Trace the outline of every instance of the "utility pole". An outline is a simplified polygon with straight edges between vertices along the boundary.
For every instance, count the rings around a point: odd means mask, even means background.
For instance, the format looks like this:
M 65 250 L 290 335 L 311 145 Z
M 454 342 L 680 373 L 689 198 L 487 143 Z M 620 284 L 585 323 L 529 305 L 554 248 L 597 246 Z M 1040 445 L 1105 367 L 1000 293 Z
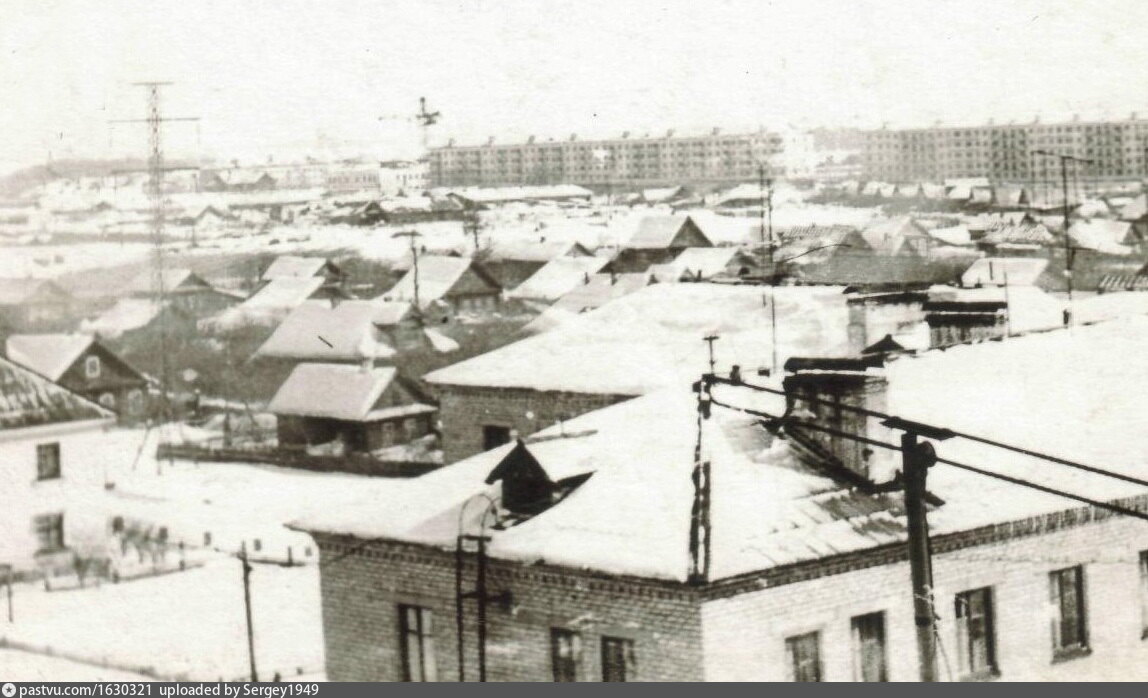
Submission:
M 243 581 L 249 661 L 251 681 L 258 682 L 255 653 L 250 590 L 250 576 L 252 569 L 248 559 L 245 541 L 241 546 L 239 557 L 242 567 L 242 577 Z
M 481 230 L 481 224 L 476 210 L 468 216 L 464 223 L 464 230 L 472 236 L 476 256 L 480 249 L 479 234 Z
M 901 430 L 902 475 L 908 532 L 908 553 L 910 565 L 913 604 L 919 658 L 920 680 L 924 682 L 937 682 L 937 637 L 935 625 L 936 615 L 934 604 L 931 553 L 926 505 L 927 499 L 927 470 L 938 461 L 931 442 L 918 442 L 918 436 L 939 440 L 951 438 L 954 434 L 950 431 L 912 422 L 894 417 L 883 422 L 885 426 Z
M 720 337 L 716 334 L 710 334 L 702 338 L 708 344 L 708 356 L 710 371 L 711 375 L 715 373 L 715 365 L 716 367 L 714 352 L 714 342 Z
M 419 293 L 418 249 L 417 249 L 416 239 L 422 235 L 416 230 L 409 230 L 396 233 L 391 237 L 405 237 L 409 238 L 412 257 L 413 289 L 414 304 L 417 313 L 421 315 L 421 309 Z
M 1037 153 L 1058 158 L 1060 162 L 1062 190 L 1062 211 L 1065 259 L 1068 306 L 1064 314 L 1064 324 L 1068 326 L 1072 325 L 1074 248 L 1069 233 L 1070 208 L 1068 194 L 1068 161 L 1092 164 L 1093 160 L 1081 158 L 1071 155 L 1054 153 L 1050 151 L 1038 150 Z

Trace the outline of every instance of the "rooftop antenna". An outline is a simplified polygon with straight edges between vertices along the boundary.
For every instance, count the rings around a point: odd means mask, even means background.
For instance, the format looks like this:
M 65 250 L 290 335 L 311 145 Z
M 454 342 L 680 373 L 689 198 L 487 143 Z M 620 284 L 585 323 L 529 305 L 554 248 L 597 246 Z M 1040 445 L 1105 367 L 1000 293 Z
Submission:
M 436 110 L 432 112 L 428 110 L 425 97 L 419 97 L 419 112 L 415 115 L 422 132 L 422 145 L 425 152 L 428 146 L 428 139 L 429 127 L 435 125 L 441 117 L 441 112 Z
M 708 344 L 708 358 L 711 375 L 715 372 L 714 342 L 720 338 L 715 332 L 704 337 L 703 340 Z
M 160 307 L 159 318 L 161 371 L 160 380 L 161 406 L 161 423 L 172 418 L 168 394 L 170 369 L 167 347 L 167 331 L 164 311 L 166 292 L 163 275 L 163 241 L 165 218 L 165 210 L 163 189 L 164 157 L 162 138 L 162 124 L 166 122 L 199 122 L 198 117 L 162 117 L 160 89 L 173 83 L 156 81 L 133 82 L 133 86 L 145 88 L 148 104 L 146 119 L 132 119 L 116 120 L 111 123 L 144 123 L 148 125 L 149 141 L 148 175 L 148 191 L 152 209 L 152 229 L 151 234 L 153 246 L 152 287 Z

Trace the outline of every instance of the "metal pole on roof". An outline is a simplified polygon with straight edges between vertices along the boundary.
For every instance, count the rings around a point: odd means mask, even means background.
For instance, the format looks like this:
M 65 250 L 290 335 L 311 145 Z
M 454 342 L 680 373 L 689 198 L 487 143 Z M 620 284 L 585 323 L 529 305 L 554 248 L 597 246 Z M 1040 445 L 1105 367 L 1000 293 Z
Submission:
M 255 648 L 254 642 L 250 588 L 250 577 L 252 569 L 247 556 L 246 543 L 242 542 L 239 557 L 241 561 L 246 621 L 250 674 L 251 682 L 258 682 L 258 676 L 256 667 Z
M 1061 154 L 1038 149 L 1037 153 L 1058 158 L 1060 162 L 1062 191 L 1063 200 L 1062 205 L 1063 230 L 1065 249 L 1065 259 L 1068 306 L 1064 315 L 1064 324 L 1068 326 L 1072 324 L 1074 250 L 1069 233 L 1070 206 L 1068 196 L 1068 175 L 1067 166 L 1069 161 L 1092 164 L 1093 160 L 1080 158 L 1067 154 Z

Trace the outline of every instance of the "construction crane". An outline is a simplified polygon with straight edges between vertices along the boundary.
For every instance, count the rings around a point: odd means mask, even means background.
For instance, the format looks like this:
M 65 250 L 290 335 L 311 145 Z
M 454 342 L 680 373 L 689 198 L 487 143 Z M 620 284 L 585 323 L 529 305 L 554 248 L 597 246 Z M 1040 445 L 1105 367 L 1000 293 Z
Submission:
M 421 137 L 423 149 L 427 150 L 429 139 L 429 127 L 436 125 L 441 118 L 441 111 L 429 111 L 427 105 L 425 97 L 419 97 L 419 111 L 413 115 L 390 114 L 378 117 L 378 121 L 398 121 L 415 122 L 421 130 Z

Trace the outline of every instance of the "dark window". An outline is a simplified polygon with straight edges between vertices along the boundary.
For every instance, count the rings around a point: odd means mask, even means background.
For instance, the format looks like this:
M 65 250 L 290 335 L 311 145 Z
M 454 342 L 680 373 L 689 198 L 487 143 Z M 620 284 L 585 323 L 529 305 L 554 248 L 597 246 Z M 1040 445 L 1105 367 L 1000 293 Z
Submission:
M 427 682 L 436 681 L 432 613 L 430 609 L 407 605 L 399 605 L 400 633 L 400 646 L 402 665 L 402 680 L 409 682 Z
M 820 647 L 820 638 L 818 632 L 812 632 L 786 639 L 786 650 L 789 658 L 793 681 L 800 682 L 821 682 Z
M 34 529 L 38 544 L 38 552 L 50 552 L 62 550 L 64 546 L 63 514 L 56 513 L 36 516 L 34 520 Z
M 577 682 L 577 673 L 581 658 L 581 636 L 576 632 L 554 627 L 551 631 L 551 652 L 554 682 Z
M 37 479 L 41 480 L 54 479 L 61 477 L 60 456 L 60 443 L 38 444 L 36 448 L 37 456 Z
M 856 680 L 866 682 L 887 682 L 885 636 L 885 621 L 883 612 L 877 612 L 852 618 L 852 628 L 855 674 Z
M 509 427 L 494 425 L 485 425 L 482 427 L 483 445 L 484 450 L 489 450 L 510 442 L 511 438 L 511 430 Z
M 602 681 L 607 682 L 624 682 L 633 678 L 634 662 L 634 644 L 632 640 L 605 636 L 601 638 Z
M 1058 655 L 1083 650 L 1087 647 L 1086 620 L 1083 571 L 1081 566 L 1071 567 L 1050 573 L 1050 591 L 1054 614 L 1052 633 L 1054 653 Z
M 994 638 L 994 622 L 992 602 L 992 593 L 990 588 L 981 588 L 957 594 L 955 602 L 955 615 L 957 624 L 960 670 L 963 675 L 983 675 L 995 673 L 997 669 L 996 664 Z
M 1148 638 L 1148 550 L 1141 552 L 1139 556 L 1139 580 L 1141 615 L 1141 634 L 1142 638 Z

